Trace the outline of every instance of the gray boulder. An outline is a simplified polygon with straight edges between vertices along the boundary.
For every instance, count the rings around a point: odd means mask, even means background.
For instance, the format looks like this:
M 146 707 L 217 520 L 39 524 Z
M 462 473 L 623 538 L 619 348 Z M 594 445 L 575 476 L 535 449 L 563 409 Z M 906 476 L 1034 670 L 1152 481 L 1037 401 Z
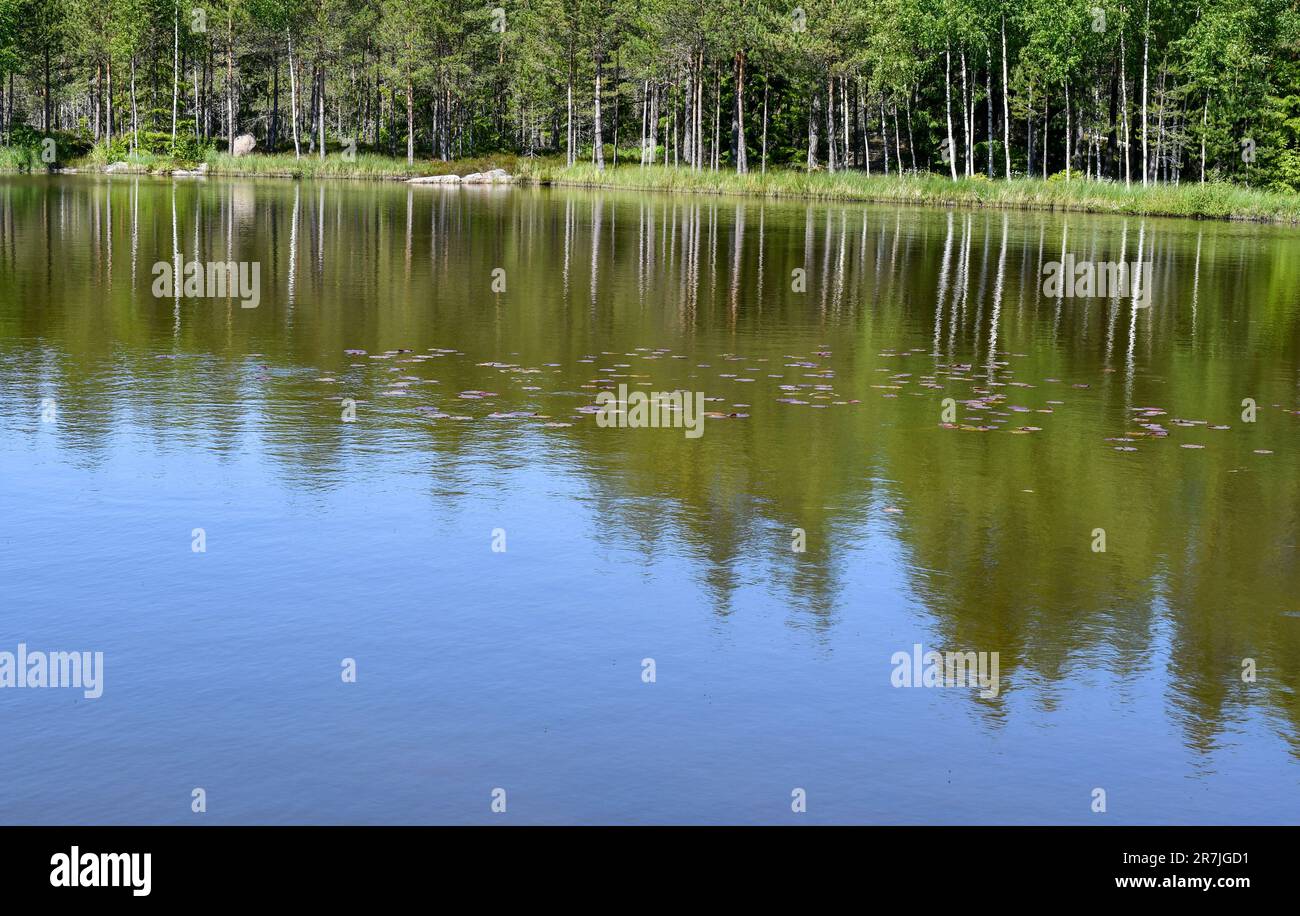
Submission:
M 513 180 L 512 176 L 503 169 L 498 168 L 481 173 L 474 173 L 464 176 L 462 182 L 466 184 L 493 184 L 508 183 Z
M 248 154 L 252 152 L 257 144 L 254 136 L 250 134 L 241 134 L 234 139 L 232 150 L 232 154 L 236 157 L 240 157 Z
M 440 185 L 455 184 L 460 184 L 462 180 L 460 177 L 454 174 L 427 176 L 409 179 L 407 183 L 414 184 L 436 184 Z

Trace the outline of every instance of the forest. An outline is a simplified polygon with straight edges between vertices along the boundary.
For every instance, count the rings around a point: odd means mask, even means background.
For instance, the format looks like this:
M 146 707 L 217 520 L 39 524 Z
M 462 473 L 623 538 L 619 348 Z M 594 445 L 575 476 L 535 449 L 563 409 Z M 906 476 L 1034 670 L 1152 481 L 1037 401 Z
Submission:
M 1285 193 L 1300 189 L 1300 16 L 1292 0 L 588 0 L 51 0 L 0 0 L 0 139 L 5 147 L 35 150 L 52 137 L 61 160 L 77 152 L 110 161 L 145 152 L 192 160 L 233 148 L 236 135 L 252 134 L 258 150 L 322 158 L 361 150 L 406 159 L 450 160 L 493 153 L 560 157 L 567 165 L 666 165 L 695 170 L 765 173 L 769 168 L 890 174 L 926 172 L 958 179 L 1029 177 L 1145 185 L 1228 182 Z

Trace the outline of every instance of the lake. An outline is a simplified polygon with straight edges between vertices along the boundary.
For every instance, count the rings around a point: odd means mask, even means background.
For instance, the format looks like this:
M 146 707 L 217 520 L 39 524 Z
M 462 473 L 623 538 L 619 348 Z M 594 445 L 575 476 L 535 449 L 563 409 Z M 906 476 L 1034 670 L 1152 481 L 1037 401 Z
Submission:
M 544 189 L 58 176 L 0 180 L 0 652 L 102 652 L 100 696 L 76 688 L 0 690 L 0 822 L 35 823 L 1297 823 L 1300 801 L 1300 230 L 1253 225 L 1023 212 L 971 212 Z M 701 393 L 700 427 L 629 428 L 631 412 L 596 414 L 599 393 Z M 257 299 L 156 284 L 165 264 L 255 263 Z M 948 654 L 997 664 L 963 683 Z

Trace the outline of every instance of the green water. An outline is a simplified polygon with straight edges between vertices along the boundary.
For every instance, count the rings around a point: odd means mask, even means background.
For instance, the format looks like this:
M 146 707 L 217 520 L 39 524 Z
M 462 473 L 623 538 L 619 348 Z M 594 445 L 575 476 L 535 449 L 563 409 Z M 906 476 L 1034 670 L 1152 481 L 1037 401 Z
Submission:
M 105 694 L 85 702 L 78 691 L 0 691 L 0 733 L 19 776 L 0 797 L 3 821 L 188 822 L 191 786 L 221 798 L 208 820 L 278 822 L 1265 822 L 1300 821 L 1300 567 L 1300 232 L 1262 226 L 1014 212 L 962 212 L 546 190 L 69 177 L 0 179 L 0 644 L 105 651 Z M 708 416 L 698 439 L 672 428 L 602 428 L 587 407 L 622 383 L 630 390 L 702 392 Z M 999 689 L 892 687 L 893 653 L 924 649 L 999 653 Z M 1044 295 L 1044 264 L 1064 260 L 1151 262 L 1149 301 Z M 257 262 L 260 300 L 153 295 L 154 264 L 179 260 Z M 490 812 L 492 787 L 510 791 L 508 814 Z M 357 683 L 340 683 L 342 658 L 357 659 Z M 808 812 L 791 812 L 793 788 L 807 789 Z M 42 748 L 71 748 L 53 767 Z

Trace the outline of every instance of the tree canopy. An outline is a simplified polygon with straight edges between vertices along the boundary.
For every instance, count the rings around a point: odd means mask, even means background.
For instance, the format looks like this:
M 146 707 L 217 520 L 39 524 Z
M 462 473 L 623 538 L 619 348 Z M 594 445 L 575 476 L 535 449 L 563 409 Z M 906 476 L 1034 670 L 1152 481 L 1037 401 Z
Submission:
M 886 171 L 928 170 L 957 177 L 1021 175 L 1139 183 L 1228 180 L 1281 190 L 1300 190 L 1300 16 L 1292 0 L 597 0 L 0 0 L 0 133 L 7 144 L 58 131 L 88 145 L 196 151 L 226 148 L 237 134 L 253 133 L 260 148 L 318 155 L 363 147 L 395 155 L 446 159 L 495 152 L 566 155 L 569 162 L 664 164 L 745 172 L 773 167 Z

